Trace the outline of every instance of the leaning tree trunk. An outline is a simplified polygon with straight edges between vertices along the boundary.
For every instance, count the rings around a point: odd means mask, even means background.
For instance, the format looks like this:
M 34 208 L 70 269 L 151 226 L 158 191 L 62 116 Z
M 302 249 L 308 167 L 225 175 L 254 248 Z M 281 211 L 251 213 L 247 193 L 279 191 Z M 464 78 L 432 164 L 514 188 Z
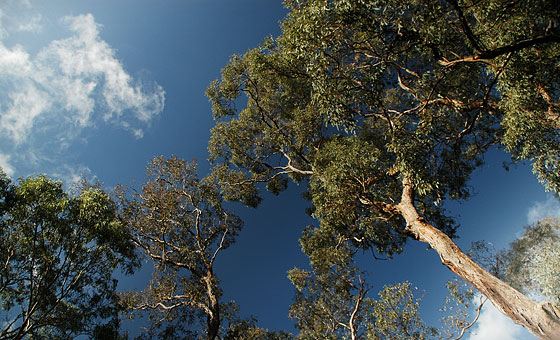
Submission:
M 537 303 L 494 276 L 477 264 L 468 256 L 445 234 L 425 221 L 418 213 L 413 202 L 414 191 L 411 183 L 405 178 L 403 182 L 403 192 L 401 201 L 396 207 L 407 222 L 407 231 L 414 235 L 418 240 L 429 244 L 439 255 L 444 265 L 470 283 L 490 300 L 496 308 L 513 320 L 514 322 L 527 328 L 532 334 L 541 339 L 554 340 L 560 340 L 560 310 L 550 303 Z

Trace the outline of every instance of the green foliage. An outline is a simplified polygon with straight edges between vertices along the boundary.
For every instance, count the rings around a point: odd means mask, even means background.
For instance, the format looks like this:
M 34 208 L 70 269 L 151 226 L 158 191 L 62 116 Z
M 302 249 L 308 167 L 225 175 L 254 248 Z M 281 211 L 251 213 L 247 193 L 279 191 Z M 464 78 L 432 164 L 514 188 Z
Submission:
M 148 311 L 152 322 L 150 332 L 145 337 L 172 339 L 183 336 L 215 338 L 219 332 L 221 320 L 220 313 L 222 292 L 219 285 L 219 280 L 214 272 L 213 267 L 218 254 L 232 244 L 242 226 L 242 221 L 236 216 L 224 209 L 216 183 L 209 179 L 200 180 L 196 174 L 196 163 L 189 163 L 174 156 L 168 159 L 156 157 L 147 168 L 147 182 L 143 185 L 141 193 L 136 193 L 132 199 L 128 199 L 126 191 L 119 192 L 122 219 L 126 222 L 135 243 L 153 263 L 154 267 L 152 279 L 148 287 L 142 292 L 131 292 L 124 294 L 127 306 L 137 312 Z
M 417 339 L 434 339 L 438 334 L 437 330 L 433 327 L 427 327 L 421 319 L 418 312 L 420 299 L 415 298 L 410 283 L 406 282 L 385 287 L 379 294 L 379 299 L 371 302 L 373 321 L 368 328 L 368 339 L 392 339 L 396 340 Z
M 290 334 L 283 331 L 270 331 L 266 329 L 259 328 L 256 324 L 257 319 L 253 318 L 247 320 L 241 319 L 237 314 L 237 306 L 233 306 L 236 312 L 225 317 L 228 321 L 228 326 L 223 337 L 224 340 L 292 340 L 293 336 Z
M 240 56 L 234 56 L 207 91 L 216 121 L 209 145 L 210 159 L 215 166 L 212 178 L 219 182 L 225 199 L 240 201 L 253 207 L 261 201 L 259 191 L 264 187 L 276 194 L 287 188 L 287 179 L 307 185 L 306 197 L 314 205 L 309 211 L 320 223 L 320 228 L 303 232 L 302 245 L 313 266 L 313 272 L 293 270 L 290 277 L 299 290 L 291 313 L 298 319 L 298 327 L 340 338 L 342 320 L 361 294 L 360 273 L 351 267 L 351 255 L 359 248 L 391 256 L 401 251 L 407 236 L 420 237 L 405 224 L 403 202 L 411 204 L 423 221 L 454 237 L 457 226 L 442 206 L 445 200 L 467 199 L 472 191 L 468 184 L 472 172 L 482 164 L 488 147 L 496 146 L 510 152 L 514 161 L 530 160 L 539 179 L 548 189 L 560 193 L 560 88 L 560 63 L 560 13 L 554 0 L 515 1 L 509 0 L 388 1 L 366 0 L 287 0 L 288 15 L 282 23 L 282 35 Z M 402 286 L 381 297 L 386 304 L 402 303 L 405 324 L 417 325 L 414 302 Z M 387 323 L 377 320 L 376 329 L 387 329 L 379 337 L 418 336 L 398 328 L 388 310 L 378 307 L 375 313 L 387 315 Z
M 477 303 L 475 299 L 476 290 L 472 285 L 463 279 L 459 278 L 455 278 L 446 284 L 449 293 L 446 297 L 446 301 L 444 307 L 440 309 L 444 316 L 441 319 L 441 326 L 438 332 L 446 339 L 459 339 L 464 334 L 475 324 L 478 319 L 477 312 L 479 312 L 486 300 L 482 295 Z
M 307 229 L 300 241 L 304 252 L 310 259 L 312 270 L 291 269 L 288 276 L 297 289 L 294 302 L 290 309 L 290 317 L 296 319 L 296 327 L 300 332 L 295 339 L 434 339 L 439 336 L 435 328 L 426 326 L 419 316 L 419 305 L 420 299 L 415 297 L 410 283 L 402 283 L 384 287 L 376 299 L 369 294 L 371 288 L 366 282 L 367 274 L 358 270 L 354 263 L 351 242 L 340 235 L 326 234 L 324 229 Z
M 309 177 L 309 194 L 322 227 L 354 226 L 366 241 L 361 244 L 389 254 L 401 249 L 404 224 L 389 207 L 399 202 L 403 176 L 414 184 L 416 206 L 427 221 L 453 236 L 457 227 L 441 206 L 445 199 L 466 199 L 471 192 L 467 184 L 472 171 L 482 164 L 485 152 L 490 145 L 502 144 L 516 160 L 531 159 L 539 177 L 549 189 L 557 190 L 559 142 L 558 125 L 558 66 L 556 58 L 559 47 L 558 14 L 552 1 L 513 2 L 508 0 L 494 0 L 490 2 L 460 1 L 324 1 L 286 1 L 290 13 L 282 24 L 282 35 L 241 56 L 235 56 L 223 70 L 221 79 L 213 82 L 207 90 L 217 122 L 209 144 L 210 157 L 216 166 L 213 176 L 222 183 L 225 198 L 254 206 L 260 202 L 258 183 L 267 182 L 267 188 L 276 194 L 285 189 L 288 177 L 297 182 Z
M 558 281 L 560 274 L 560 219 L 549 217 L 538 221 L 532 225 L 527 226 L 522 236 L 511 242 L 507 248 L 497 251 L 490 243 L 480 241 L 474 242 L 469 253 L 474 260 L 494 275 L 498 277 L 516 289 L 538 300 L 545 299 L 556 305 L 560 305 L 560 285 Z
M 290 317 L 296 319 L 296 327 L 301 332 L 295 339 L 334 339 L 349 338 L 350 334 L 363 334 L 365 330 L 363 325 L 367 311 L 364 300 L 368 288 L 365 283 L 365 274 L 358 271 L 353 265 L 352 255 L 348 243 L 341 239 L 337 239 L 331 235 L 327 235 L 321 230 L 315 229 L 306 231 L 301 239 L 302 248 L 304 252 L 310 259 L 313 268 L 312 272 L 295 268 L 289 271 L 288 276 L 297 289 L 294 302 L 290 309 Z M 354 309 L 358 312 L 353 314 Z M 352 333 L 351 328 L 355 328 Z
M 77 196 L 71 196 L 63 189 L 62 184 L 43 176 L 20 179 L 17 184 L 10 183 L 4 173 L 0 171 L 0 256 L 2 265 L 0 269 L 0 299 L 2 304 L 0 338 L 5 339 L 50 339 L 54 338 L 67 339 L 83 334 L 94 337 L 101 332 L 118 336 L 118 324 L 119 300 L 116 294 L 116 280 L 111 276 L 119 266 L 130 273 L 137 265 L 134 252 L 129 236 L 116 217 L 116 207 L 107 194 L 98 189 L 85 187 Z
M 537 222 L 533 225 L 526 228 L 524 234 L 519 238 L 510 244 L 509 248 L 501 254 L 501 258 L 504 263 L 503 278 L 514 287 L 521 291 L 540 298 L 544 297 L 557 306 L 560 306 L 560 283 L 558 279 L 560 276 L 560 220 L 553 218 L 547 218 Z

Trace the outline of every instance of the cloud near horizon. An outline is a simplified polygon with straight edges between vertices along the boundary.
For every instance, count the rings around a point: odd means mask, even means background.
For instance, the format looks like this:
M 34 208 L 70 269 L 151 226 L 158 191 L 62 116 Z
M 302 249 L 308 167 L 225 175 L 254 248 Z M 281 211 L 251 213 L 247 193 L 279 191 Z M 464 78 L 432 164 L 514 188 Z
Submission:
M 13 176 L 15 171 L 14 170 L 13 166 L 10 163 L 10 155 L 8 155 L 0 153 L 0 166 L 7 175 L 11 177 L 12 176 Z
M 3 40 L 9 33 L 9 27 L 4 27 L 0 20 L 0 30 L 5 33 L 0 35 L 0 140 L 0 164 L 12 173 L 17 172 L 18 163 L 52 159 L 54 154 L 63 152 L 83 134 L 84 129 L 104 125 L 110 125 L 129 131 L 135 138 L 142 138 L 144 130 L 154 118 L 161 114 L 164 108 L 165 92 L 161 86 L 154 82 L 143 82 L 132 77 L 126 72 L 111 46 L 101 39 L 99 33 L 100 26 L 91 14 L 64 17 L 61 22 L 70 31 L 70 36 L 64 39 L 51 41 L 35 55 L 31 55 L 20 45 L 6 46 Z M 41 15 L 33 15 L 18 25 L 11 23 L 12 30 L 38 33 L 41 29 Z M 44 147 L 45 140 L 49 140 L 49 148 Z M 0 19 L 8 15 L 0 11 Z

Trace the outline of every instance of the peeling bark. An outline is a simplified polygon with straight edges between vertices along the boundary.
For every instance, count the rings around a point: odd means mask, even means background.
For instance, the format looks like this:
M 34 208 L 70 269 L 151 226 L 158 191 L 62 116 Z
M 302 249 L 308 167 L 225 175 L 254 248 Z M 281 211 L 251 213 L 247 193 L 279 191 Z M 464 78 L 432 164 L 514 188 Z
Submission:
M 407 232 L 411 233 L 418 240 L 429 244 L 439 255 L 443 264 L 456 274 L 469 282 L 492 302 L 497 309 L 510 318 L 517 324 L 522 325 L 538 338 L 549 340 L 560 340 L 560 310 L 550 303 L 537 303 L 494 276 L 477 264 L 468 256 L 443 232 L 426 222 L 418 213 L 413 202 L 414 191 L 411 183 L 405 178 L 403 182 L 403 192 L 401 200 L 397 207 L 407 223 Z

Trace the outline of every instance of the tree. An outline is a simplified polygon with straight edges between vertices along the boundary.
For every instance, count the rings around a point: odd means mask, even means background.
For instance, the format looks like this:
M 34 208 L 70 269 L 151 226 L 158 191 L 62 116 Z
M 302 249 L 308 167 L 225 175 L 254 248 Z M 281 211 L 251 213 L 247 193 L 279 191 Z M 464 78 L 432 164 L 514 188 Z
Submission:
M 119 266 L 127 273 L 131 273 L 136 266 L 134 247 L 129 241 L 129 237 L 116 218 L 116 206 L 106 193 L 96 187 L 86 187 L 80 190 L 78 195 L 72 196 L 63 190 L 62 184 L 43 176 L 21 179 L 14 185 L 0 169 L 0 300 L 2 304 L 0 339 L 72 339 L 81 335 L 106 339 L 119 338 L 118 325 L 119 300 L 116 291 L 117 280 L 113 278 L 113 273 Z
M 353 340 L 366 339 L 435 339 L 439 333 L 435 328 L 426 326 L 418 315 L 419 299 L 414 297 L 410 283 L 406 282 L 384 287 L 379 293 L 379 299 L 374 299 L 369 294 L 371 289 L 367 282 L 367 274 L 359 271 L 353 262 L 352 250 L 347 241 L 331 234 L 325 234 L 318 230 L 307 229 L 300 240 L 304 252 L 310 259 L 312 267 L 311 271 L 294 268 L 289 273 L 289 277 L 297 289 L 295 300 L 290 309 L 290 316 L 296 320 L 296 327 L 301 332 L 296 336 L 296 340 L 331 339 L 349 339 Z
M 231 315 L 234 317 L 229 320 L 228 327 L 223 338 L 225 340 L 292 340 L 293 338 L 291 334 L 283 331 L 270 331 L 256 326 L 256 318 L 251 318 L 248 320 L 242 319 L 237 315 Z
M 290 317 L 296 319 L 296 327 L 300 332 L 295 339 L 301 340 L 322 338 L 323 339 L 364 339 L 368 322 L 368 315 L 371 311 L 369 304 L 370 300 L 367 296 L 370 287 L 366 284 L 366 274 L 359 271 L 353 264 L 351 250 L 343 240 L 338 239 L 335 235 L 322 233 L 318 231 L 314 233 L 312 228 L 307 228 L 300 240 L 303 251 L 309 258 L 312 267 L 311 271 L 295 268 L 289 271 L 288 276 L 297 289 L 294 302 L 290 309 Z
M 221 181 L 224 197 L 257 207 L 260 200 L 258 183 L 265 183 L 270 191 L 277 193 L 285 189 L 289 180 L 307 183 L 314 217 L 319 219 L 321 230 L 338 233 L 353 242 L 354 247 L 373 250 L 390 255 L 401 251 L 403 243 L 410 238 L 428 243 L 440 256 L 444 264 L 479 290 L 502 312 L 540 338 L 551 339 L 560 333 L 560 311 L 549 304 L 538 304 L 484 270 L 459 249 L 452 240 L 457 226 L 442 207 L 447 199 L 468 199 L 470 173 L 483 163 L 485 152 L 494 145 L 511 153 L 514 161 L 530 160 L 538 177 L 548 189 L 558 192 L 560 188 L 560 145 L 559 140 L 560 102 L 558 56 L 560 52 L 559 12 L 555 1 L 528 1 L 496 0 L 485 2 L 466 0 L 431 1 L 319 0 L 290 0 L 285 2 L 290 12 L 282 24 L 282 35 L 241 56 L 234 56 L 222 72 L 222 77 L 211 84 L 207 91 L 217 121 L 209 143 L 210 158 L 215 164 L 213 176 Z M 238 99 L 243 95 L 247 97 L 246 104 Z M 235 105 L 244 104 L 239 112 Z
M 242 226 L 242 220 L 223 207 L 216 183 L 205 179 L 200 180 L 196 174 L 197 165 L 174 157 L 167 159 L 157 156 L 147 168 L 148 181 L 142 186 L 142 191 L 131 200 L 127 200 L 126 191 L 119 191 L 122 221 L 126 221 L 134 242 L 154 264 L 152 281 L 143 292 L 125 294 L 127 305 L 135 311 L 149 311 L 153 322 L 151 332 L 156 338 L 173 339 L 183 336 L 213 340 L 224 335 L 226 339 L 244 330 L 251 335 L 245 339 L 274 339 L 274 333 L 256 327 L 253 322 L 241 320 L 235 316 L 236 305 L 221 302 L 222 291 L 213 266 L 219 254 L 233 243 Z M 192 325 L 201 322 L 203 330 Z
M 498 259 L 502 264 L 500 273 L 504 280 L 520 291 L 529 294 L 548 299 L 556 306 L 560 305 L 560 283 L 558 279 L 560 275 L 560 220 L 549 217 L 536 222 L 534 225 L 526 227 L 524 234 L 509 245 L 508 249 L 500 253 Z

